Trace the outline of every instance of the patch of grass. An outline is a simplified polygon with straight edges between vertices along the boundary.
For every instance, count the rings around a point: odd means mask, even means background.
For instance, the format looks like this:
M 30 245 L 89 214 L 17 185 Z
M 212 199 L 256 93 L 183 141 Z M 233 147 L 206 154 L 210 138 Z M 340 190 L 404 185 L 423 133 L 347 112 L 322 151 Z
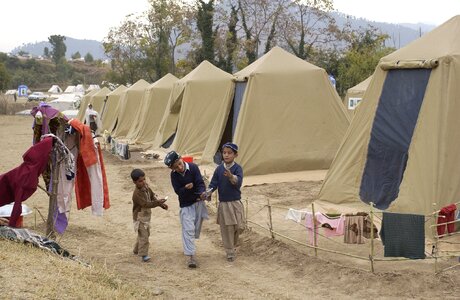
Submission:
M 134 299 L 142 298 L 147 299 L 154 296 L 153 292 L 131 284 L 127 284 L 103 266 L 93 265 L 89 267 L 73 260 L 67 259 L 37 248 L 18 243 L 0 239 L 0 283 L 0 295 L 5 299 L 25 299 L 29 298 L 40 299 Z

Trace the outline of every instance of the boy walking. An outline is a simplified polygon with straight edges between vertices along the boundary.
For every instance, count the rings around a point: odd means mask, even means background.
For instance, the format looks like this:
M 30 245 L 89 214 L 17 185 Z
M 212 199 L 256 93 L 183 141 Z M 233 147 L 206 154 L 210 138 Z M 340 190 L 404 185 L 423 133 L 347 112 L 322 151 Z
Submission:
M 227 143 L 222 146 L 222 156 L 223 160 L 222 164 L 217 167 L 210 182 L 208 192 L 203 194 L 201 198 L 210 197 L 210 193 L 218 189 L 219 201 L 217 216 L 217 222 L 220 226 L 221 234 L 228 261 L 233 262 L 236 258 L 236 246 L 238 245 L 239 235 L 245 229 L 244 208 L 241 199 L 241 189 L 243 177 L 243 171 L 241 166 L 234 161 L 238 154 L 238 146 L 233 143 Z
M 147 262 L 152 258 L 148 255 L 149 245 L 151 212 L 151 208 L 159 206 L 165 210 L 169 209 L 165 203 L 166 199 L 158 199 L 157 197 L 146 183 L 145 178 L 145 173 L 139 169 L 134 169 L 131 173 L 131 177 L 135 185 L 135 187 L 132 198 L 133 202 L 133 216 L 134 228 L 138 235 L 133 251 L 134 254 L 141 256 L 143 262 Z
M 208 219 L 208 213 L 205 203 L 201 201 L 200 196 L 205 190 L 205 185 L 200 170 L 196 164 L 184 162 L 179 154 L 172 150 L 165 156 L 164 163 L 172 170 L 170 175 L 173 188 L 179 199 L 180 209 L 180 219 L 182 227 L 182 240 L 184 253 L 187 257 L 187 264 L 189 268 L 197 268 L 195 240 L 199 238 L 203 219 Z

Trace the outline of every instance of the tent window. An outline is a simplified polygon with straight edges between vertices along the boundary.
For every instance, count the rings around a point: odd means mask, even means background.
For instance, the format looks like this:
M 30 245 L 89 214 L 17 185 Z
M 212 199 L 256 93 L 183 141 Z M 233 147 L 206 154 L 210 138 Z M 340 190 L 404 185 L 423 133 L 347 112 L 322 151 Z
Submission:
M 388 71 L 379 101 L 374 120 L 369 143 L 367 159 L 361 182 L 360 193 L 361 200 L 367 203 L 373 202 L 378 209 L 387 209 L 392 201 L 397 198 L 408 158 L 408 151 L 430 75 L 431 69 L 402 69 Z

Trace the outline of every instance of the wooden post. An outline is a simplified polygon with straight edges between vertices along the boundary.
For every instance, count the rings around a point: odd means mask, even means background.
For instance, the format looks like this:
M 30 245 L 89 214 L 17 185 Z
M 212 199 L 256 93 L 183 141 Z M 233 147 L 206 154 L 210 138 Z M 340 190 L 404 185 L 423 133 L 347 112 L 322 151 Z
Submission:
M 370 228 L 371 232 L 370 231 L 371 242 L 370 249 L 370 253 L 369 257 L 371 266 L 371 272 L 374 273 L 374 219 L 373 202 L 370 202 L 370 218 L 371 224 Z
M 436 275 L 438 267 L 437 265 L 438 261 L 437 263 L 438 254 L 437 256 L 438 248 L 438 244 L 439 238 L 437 232 L 437 226 L 434 226 L 434 231 L 433 235 L 434 241 L 432 252 L 432 253 L 434 257 L 434 270 Z M 438 217 L 439 213 L 437 212 L 435 212 L 434 215 L 434 224 L 438 223 L 437 222 Z M 436 203 L 433 203 L 433 206 L 435 210 L 436 211 Z
M 317 237 L 316 228 L 316 218 L 315 214 L 314 203 L 312 203 L 312 207 L 313 223 L 313 229 L 314 243 L 314 247 L 315 255 L 316 257 L 318 253 L 317 248 Z
M 273 240 L 275 237 L 273 231 L 272 215 L 270 201 L 271 200 L 267 199 L 268 206 L 269 220 L 269 225 L 270 233 Z
M 46 227 L 46 233 L 47 237 L 51 238 L 55 238 L 54 223 L 55 225 L 55 214 L 57 207 L 57 191 L 59 179 L 59 169 L 60 163 L 58 155 L 53 149 L 52 152 L 52 166 L 51 171 L 52 177 L 52 181 L 50 182 L 51 186 L 51 191 L 49 199 L 49 205 L 47 222 Z
M 245 214 L 245 224 L 246 222 L 245 226 L 247 230 L 248 227 L 248 220 L 249 216 L 248 213 L 249 207 L 248 200 L 246 197 L 246 199 L 245 203 L 246 201 Z

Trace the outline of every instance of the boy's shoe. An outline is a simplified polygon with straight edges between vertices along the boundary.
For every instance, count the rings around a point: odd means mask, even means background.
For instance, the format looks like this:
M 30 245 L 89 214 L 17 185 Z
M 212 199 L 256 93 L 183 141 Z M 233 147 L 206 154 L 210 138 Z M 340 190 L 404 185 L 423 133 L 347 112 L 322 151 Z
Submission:
M 145 262 L 146 262 L 150 261 L 151 257 L 147 255 L 146 256 L 142 256 L 142 261 Z
M 195 256 L 190 256 L 190 258 L 188 262 L 188 264 L 187 262 L 189 268 L 195 268 L 197 267 L 197 263 L 194 257 Z
M 227 254 L 227 260 L 228 262 L 232 262 L 235 261 L 236 257 L 236 255 L 234 254 Z

